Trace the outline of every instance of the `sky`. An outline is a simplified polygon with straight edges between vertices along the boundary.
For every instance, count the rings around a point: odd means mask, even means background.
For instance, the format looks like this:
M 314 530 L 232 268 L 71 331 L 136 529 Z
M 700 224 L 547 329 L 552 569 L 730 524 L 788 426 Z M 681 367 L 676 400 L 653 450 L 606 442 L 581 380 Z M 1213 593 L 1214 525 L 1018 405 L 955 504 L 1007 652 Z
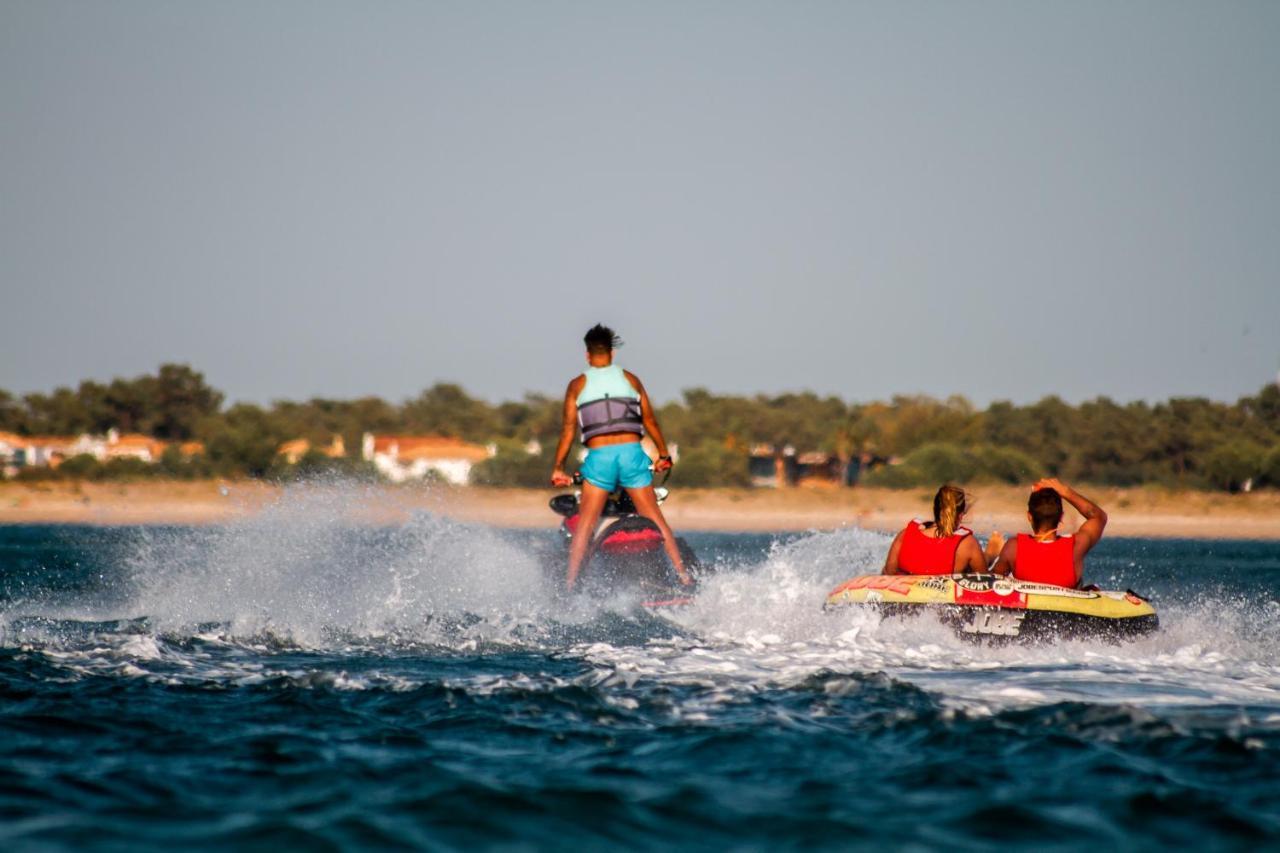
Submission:
M 393 2 L 87 2 L 0 0 L 0 388 L 20 393 L 150 372 L 163 362 L 189 362 L 234 401 L 410 395 L 445 380 L 493 401 L 559 392 L 583 364 L 581 334 L 603 320 L 627 341 L 617 356 L 662 401 L 695 386 L 729 394 L 810 390 L 858 402 L 914 393 L 1027 402 L 1049 396 L 1154 400 L 1192 395 L 1232 401 L 1276 379 L 1280 354 L 1280 4 L 1269 2 Z

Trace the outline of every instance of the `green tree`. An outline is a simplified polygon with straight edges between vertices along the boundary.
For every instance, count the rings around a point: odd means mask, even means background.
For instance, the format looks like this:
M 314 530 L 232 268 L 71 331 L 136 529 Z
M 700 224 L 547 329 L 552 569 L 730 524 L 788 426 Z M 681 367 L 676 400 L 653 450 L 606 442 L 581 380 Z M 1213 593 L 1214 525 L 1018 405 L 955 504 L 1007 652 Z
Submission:
M 207 420 L 202 426 L 209 459 L 215 470 L 226 475 L 246 474 L 252 477 L 262 477 L 272 470 L 279 446 L 285 440 L 279 428 L 267 412 L 255 405 L 242 403 L 232 407 L 220 417 Z
M 1252 442 L 1236 439 L 1223 444 L 1216 448 L 1207 456 L 1205 466 L 1206 474 L 1213 486 L 1233 492 L 1239 491 L 1246 482 L 1262 473 L 1265 452 L 1263 448 Z
M 69 388 L 59 387 L 49 395 L 35 393 L 26 395 L 23 399 L 26 414 L 23 432 L 28 434 L 61 435 L 72 435 L 87 431 L 91 425 L 90 417 L 78 395 Z
M 1280 488 L 1280 444 L 1276 444 L 1265 455 L 1259 472 L 1262 484 L 1275 488 Z
M 744 487 L 750 485 L 750 478 L 747 454 L 740 450 L 731 449 L 713 442 L 704 442 L 693 446 L 681 448 L 679 462 L 672 471 L 672 483 L 682 487 Z
M 970 453 L 976 464 L 976 478 L 1010 484 L 1027 483 L 1035 481 L 1043 470 L 1038 462 L 1026 453 L 1013 448 L 988 445 L 981 445 L 972 449 Z
M 0 431 L 11 432 L 17 432 L 25 428 L 25 412 L 19 400 L 6 390 L 0 388 Z
M 101 479 L 101 470 L 103 466 L 95 457 L 89 454 L 79 454 L 67 459 L 57 469 L 59 476 L 70 479 Z
M 477 485 L 536 488 L 549 486 L 549 478 L 553 463 L 554 449 L 548 449 L 545 444 L 541 453 L 529 454 L 521 442 L 509 439 L 497 442 L 497 452 L 494 456 L 479 463 L 471 470 L 471 482 Z
M 867 484 L 892 487 L 937 486 L 947 482 L 964 483 L 974 478 L 979 469 L 973 456 L 958 446 L 942 442 L 933 442 L 917 448 L 906 455 L 900 464 L 883 468 L 870 473 L 866 479 Z
M 449 383 L 438 383 L 423 392 L 416 398 L 406 403 L 403 409 L 404 425 L 412 430 L 458 438 L 476 442 L 485 442 L 498 433 L 498 419 L 492 407 L 485 402 L 471 397 L 458 385 Z
M 203 375 L 186 365 L 174 364 L 162 364 L 154 381 L 144 376 L 135 382 L 140 385 L 139 392 L 150 408 L 138 422 L 147 425 L 149 434 L 164 440 L 185 441 L 193 438 L 201 421 L 219 412 L 223 401 L 223 394 L 208 385 Z

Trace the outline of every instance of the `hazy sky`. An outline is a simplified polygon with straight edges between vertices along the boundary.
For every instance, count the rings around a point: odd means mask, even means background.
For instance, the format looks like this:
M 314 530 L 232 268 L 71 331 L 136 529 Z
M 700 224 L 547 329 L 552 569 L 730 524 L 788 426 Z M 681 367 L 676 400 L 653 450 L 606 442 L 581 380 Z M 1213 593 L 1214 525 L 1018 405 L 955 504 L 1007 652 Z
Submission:
M 0 0 L 0 388 L 21 392 L 151 371 L 163 361 L 191 362 L 235 400 L 377 394 L 397 401 L 444 379 L 491 399 L 559 392 L 581 365 L 581 333 L 599 319 L 614 325 L 629 343 L 619 356 L 663 400 L 696 385 L 730 393 L 810 389 L 859 401 L 904 393 L 1016 399 L 1202 395 L 1231 400 L 1275 378 L 1280 360 L 1280 4 L 1272 2 L 725 2 L 77 2 Z

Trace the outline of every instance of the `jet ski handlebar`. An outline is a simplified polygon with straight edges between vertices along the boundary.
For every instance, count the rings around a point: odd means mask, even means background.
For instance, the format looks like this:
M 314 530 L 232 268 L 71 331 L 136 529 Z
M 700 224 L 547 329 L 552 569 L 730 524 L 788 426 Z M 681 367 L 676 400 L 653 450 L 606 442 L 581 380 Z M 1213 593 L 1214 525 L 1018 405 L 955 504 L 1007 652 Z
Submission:
M 606 517 L 616 517 L 636 514 L 636 508 L 630 497 L 624 489 L 619 489 L 609 495 L 602 515 Z M 554 496 L 549 503 L 550 508 L 559 515 L 567 517 L 577 514 L 581 493 L 577 491 L 571 494 L 562 494 Z M 656 500 L 660 504 L 664 503 L 670 492 L 663 484 L 654 488 Z M 573 482 L 575 486 L 581 486 L 583 479 L 580 473 L 574 473 Z

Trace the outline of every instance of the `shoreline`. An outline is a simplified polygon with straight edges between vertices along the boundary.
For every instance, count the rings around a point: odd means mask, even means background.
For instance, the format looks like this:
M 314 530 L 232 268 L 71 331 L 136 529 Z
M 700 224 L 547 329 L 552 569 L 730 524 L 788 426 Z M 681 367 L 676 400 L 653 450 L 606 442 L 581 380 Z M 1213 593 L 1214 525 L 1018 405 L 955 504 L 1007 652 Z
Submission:
M 320 484 L 280 486 L 257 481 L 184 481 L 0 483 L 0 525 L 45 524 L 82 524 L 108 526 L 161 524 L 198 525 L 229 523 L 266 512 L 279 515 L 285 524 L 291 515 L 323 513 L 358 523 L 396 524 L 424 511 L 464 522 L 505 528 L 554 529 L 559 519 L 546 508 L 549 497 L 565 490 L 370 484 Z M 910 518 L 930 515 L 933 489 L 801 489 L 674 489 L 663 510 L 676 531 L 775 532 L 826 530 L 852 525 L 875 530 L 896 531 Z M 1108 535 L 1118 537 L 1280 540 L 1280 491 L 1236 495 L 1146 488 L 1082 488 L 1109 512 Z M 1025 486 L 978 486 L 970 490 L 976 497 L 966 524 L 984 538 L 996 527 L 1007 535 L 1025 528 Z M 1071 530 L 1080 519 L 1069 509 L 1063 528 Z

